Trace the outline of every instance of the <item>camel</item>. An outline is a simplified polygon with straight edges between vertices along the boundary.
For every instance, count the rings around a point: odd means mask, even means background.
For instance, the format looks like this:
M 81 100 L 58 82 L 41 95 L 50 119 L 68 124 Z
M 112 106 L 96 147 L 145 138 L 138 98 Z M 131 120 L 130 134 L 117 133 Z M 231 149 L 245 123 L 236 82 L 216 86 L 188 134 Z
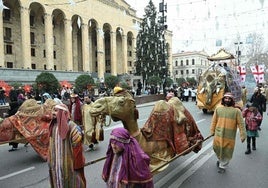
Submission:
M 151 158 L 150 166 L 152 169 L 164 163 L 196 143 L 200 142 L 192 151 L 197 152 L 201 149 L 201 143 L 203 137 L 198 129 L 196 124 L 193 118 L 187 109 L 183 105 L 181 101 L 176 97 L 171 98 L 168 102 L 161 100 L 156 103 L 152 111 L 150 116 L 143 127 L 140 129 L 137 122 L 138 116 L 138 111 L 136 108 L 135 101 L 132 97 L 118 96 L 111 96 L 98 99 L 90 106 L 89 112 L 92 117 L 96 119 L 97 117 L 110 116 L 113 121 L 122 121 L 124 127 L 129 131 L 132 136 L 136 138 L 142 148 Z
M 15 115 L 13 115 L 4 119 L 3 120 L 0 125 L 0 143 L 8 143 L 9 141 L 13 142 L 22 143 L 26 143 L 26 142 L 30 143 L 39 156 L 45 161 L 47 160 L 47 155 L 49 143 L 49 124 L 52 118 L 51 112 L 56 103 L 53 99 L 47 99 L 44 104 L 41 105 L 37 103 L 37 101 L 33 99 L 27 99 L 20 107 Z

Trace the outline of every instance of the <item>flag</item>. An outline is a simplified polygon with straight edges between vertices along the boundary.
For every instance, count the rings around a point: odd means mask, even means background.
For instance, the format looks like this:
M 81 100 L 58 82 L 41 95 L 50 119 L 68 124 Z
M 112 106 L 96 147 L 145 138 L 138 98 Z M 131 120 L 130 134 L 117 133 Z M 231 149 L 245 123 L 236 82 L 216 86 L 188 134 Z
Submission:
M 245 82 L 246 76 L 246 67 L 244 66 L 238 66 L 237 68 L 240 76 L 240 80 L 241 82 Z
M 254 65 L 256 66 L 252 66 L 250 67 L 256 82 L 257 83 L 263 83 L 264 81 L 264 65 Z

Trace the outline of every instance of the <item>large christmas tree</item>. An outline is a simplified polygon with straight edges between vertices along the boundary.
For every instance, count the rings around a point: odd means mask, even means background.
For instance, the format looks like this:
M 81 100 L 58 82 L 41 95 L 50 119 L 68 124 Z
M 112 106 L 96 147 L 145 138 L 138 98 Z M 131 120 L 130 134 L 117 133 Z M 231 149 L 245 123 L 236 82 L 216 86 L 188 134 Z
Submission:
M 145 14 L 142 21 L 140 30 L 137 37 L 136 53 L 137 57 L 136 64 L 136 74 L 142 76 L 146 85 L 148 79 L 153 76 L 161 78 L 164 82 L 167 75 L 167 67 L 168 67 L 166 59 L 167 59 L 166 54 L 165 45 L 165 41 L 164 36 L 165 28 L 161 22 L 160 18 L 157 17 L 157 13 L 156 8 L 151 0 L 150 0 L 148 5 L 145 8 Z

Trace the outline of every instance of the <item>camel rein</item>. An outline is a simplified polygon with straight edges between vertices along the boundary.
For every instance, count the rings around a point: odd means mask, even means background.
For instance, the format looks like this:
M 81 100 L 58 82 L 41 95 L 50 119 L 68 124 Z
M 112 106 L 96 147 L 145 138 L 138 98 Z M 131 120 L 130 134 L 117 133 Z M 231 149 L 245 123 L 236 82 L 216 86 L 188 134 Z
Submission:
M 214 136 L 215 135 L 209 135 L 209 136 L 204 139 L 205 140 L 198 141 L 193 145 L 182 152 L 178 154 L 174 157 L 169 160 L 165 160 L 165 163 L 162 164 L 155 168 L 151 170 L 151 173 L 155 172 L 162 168 L 176 159 L 189 152 L 193 149 L 200 144 L 204 142 L 210 138 Z M 90 161 L 86 163 L 85 163 L 84 167 L 94 164 L 107 158 L 106 156 L 104 157 L 102 157 L 95 160 Z

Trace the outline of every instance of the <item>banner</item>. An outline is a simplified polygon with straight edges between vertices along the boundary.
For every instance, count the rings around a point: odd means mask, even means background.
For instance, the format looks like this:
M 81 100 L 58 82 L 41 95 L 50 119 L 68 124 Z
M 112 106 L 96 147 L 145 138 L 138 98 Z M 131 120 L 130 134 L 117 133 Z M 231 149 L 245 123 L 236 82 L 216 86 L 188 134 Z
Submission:
M 250 67 L 256 82 L 257 83 L 263 83 L 264 81 L 264 65 L 254 65 L 256 66 L 252 66 Z
M 246 76 L 246 67 L 244 66 L 238 66 L 237 68 L 240 76 L 240 80 L 241 82 L 245 82 Z

